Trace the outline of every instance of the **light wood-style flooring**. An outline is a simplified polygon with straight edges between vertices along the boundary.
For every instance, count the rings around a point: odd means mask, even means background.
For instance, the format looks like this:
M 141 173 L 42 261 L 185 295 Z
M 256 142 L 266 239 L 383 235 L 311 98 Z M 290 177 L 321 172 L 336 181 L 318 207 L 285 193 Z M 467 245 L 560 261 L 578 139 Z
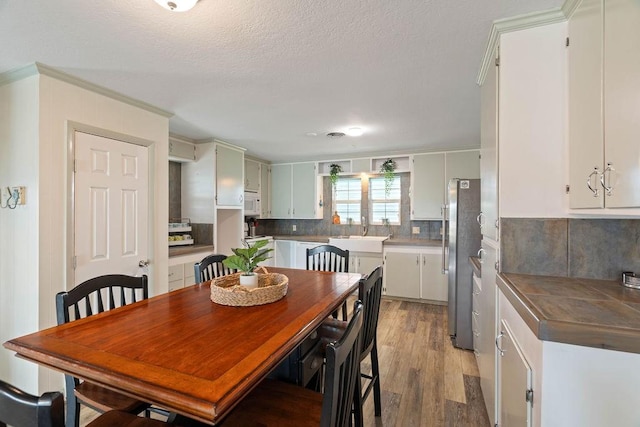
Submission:
M 382 417 L 374 418 L 373 395 L 369 396 L 364 406 L 365 425 L 373 427 L 452 426 L 459 427 L 489 427 L 489 422 L 480 387 L 477 365 L 472 352 L 453 348 L 447 331 L 447 307 L 443 306 L 388 299 L 382 299 L 378 331 L 378 339 L 382 392 Z M 95 412 L 83 407 L 81 415 L 81 426 L 85 425 L 96 416 Z M 370 369 L 368 358 L 362 368 L 366 371 Z

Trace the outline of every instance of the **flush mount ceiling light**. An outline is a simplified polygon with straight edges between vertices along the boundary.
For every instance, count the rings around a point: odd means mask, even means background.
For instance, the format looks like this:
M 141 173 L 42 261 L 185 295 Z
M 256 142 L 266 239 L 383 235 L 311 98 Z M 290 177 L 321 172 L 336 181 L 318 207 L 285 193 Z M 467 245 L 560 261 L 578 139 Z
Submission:
M 347 130 L 346 134 L 353 137 L 357 137 L 362 135 L 363 133 L 363 132 L 362 128 L 356 127 L 352 127 Z
M 176 12 L 182 12 L 187 11 L 194 7 L 198 0 L 156 0 L 154 1 L 163 7 L 168 10 Z

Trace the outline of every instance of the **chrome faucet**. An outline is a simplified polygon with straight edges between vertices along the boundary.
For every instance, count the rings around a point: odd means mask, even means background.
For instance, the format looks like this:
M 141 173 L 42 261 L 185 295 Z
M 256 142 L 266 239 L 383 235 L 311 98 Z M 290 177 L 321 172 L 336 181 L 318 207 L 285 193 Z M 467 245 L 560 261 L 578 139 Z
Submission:
M 368 232 L 368 228 L 366 218 L 365 216 L 362 216 L 362 223 L 361 221 L 362 227 L 362 236 L 366 236 Z

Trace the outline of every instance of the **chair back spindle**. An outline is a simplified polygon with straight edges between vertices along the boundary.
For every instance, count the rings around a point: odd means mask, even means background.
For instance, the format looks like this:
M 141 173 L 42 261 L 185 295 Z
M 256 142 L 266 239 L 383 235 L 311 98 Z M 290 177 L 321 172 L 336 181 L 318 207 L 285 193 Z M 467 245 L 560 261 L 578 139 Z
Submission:
M 227 257 L 226 255 L 214 254 L 206 257 L 201 261 L 194 264 L 194 272 L 197 283 L 201 283 L 236 272 L 236 270 L 227 267 L 222 263 Z

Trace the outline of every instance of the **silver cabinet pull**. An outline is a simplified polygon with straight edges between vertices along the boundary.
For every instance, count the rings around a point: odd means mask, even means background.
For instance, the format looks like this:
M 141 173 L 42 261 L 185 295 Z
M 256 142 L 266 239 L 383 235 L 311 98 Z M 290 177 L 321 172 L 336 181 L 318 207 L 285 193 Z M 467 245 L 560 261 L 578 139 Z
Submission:
M 503 357 L 505 353 L 505 352 L 500 346 L 499 341 L 505 334 L 505 333 L 501 331 L 499 335 L 497 336 L 495 340 L 495 344 L 500 356 Z
M 473 315 L 478 316 L 479 316 L 479 312 L 475 310 L 473 310 L 472 313 Z
M 609 172 L 608 179 L 609 184 L 611 184 L 611 172 L 615 171 L 615 169 L 613 168 L 611 163 L 607 163 L 607 167 L 606 168 L 600 175 L 600 182 L 605 191 L 607 196 L 611 196 L 612 194 L 613 186 L 607 186 L 605 183 L 605 175 L 608 171 Z
M 242 204 L 243 200 L 243 196 L 242 193 L 239 197 L 239 200 Z
M 479 227 L 483 227 L 485 223 L 485 216 L 483 212 L 480 212 L 477 217 L 476 219 L 478 224 L 481 226 Z
M 483 264 L 484 261 L 483 260 L 482 254 L 486 251 L 484 250 L 486 249 L 482 248 L 478 250 L 477 255 L 477 256 L 479 259 L 480 264 Z
M 592 193 L 593 193 L 593 197 L 598 197 L 599 195 L 599 190 L 596 186 L 592 186 L 591 182 L 591 178 L 595 176 L 597 181 L 597 176 L 600 175 L 599 171 L 597 167 L 595 167 L 593 171 L 588 175 L 587 180 L 587 186 Z

